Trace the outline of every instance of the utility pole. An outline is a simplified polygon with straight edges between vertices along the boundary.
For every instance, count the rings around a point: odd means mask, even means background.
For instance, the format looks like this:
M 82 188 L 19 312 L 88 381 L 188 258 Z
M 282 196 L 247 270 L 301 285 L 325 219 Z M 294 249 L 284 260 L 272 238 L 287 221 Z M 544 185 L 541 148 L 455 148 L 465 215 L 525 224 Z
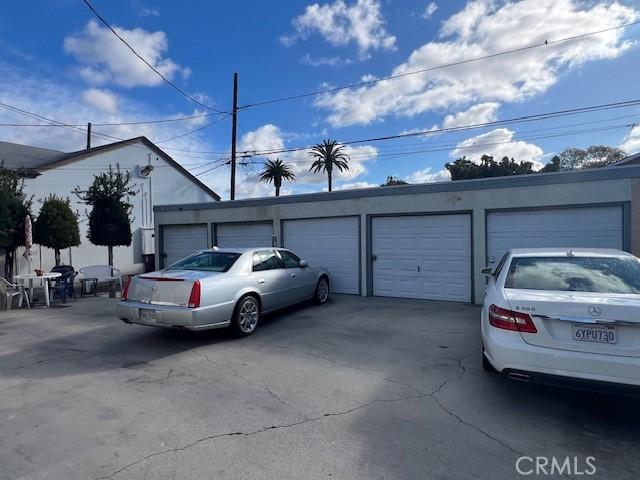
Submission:
M 232 119 L 232 130 L 231 153 L 231 170 L 230 200 L 235 200 L 235 185 L 236 163 L 236 147 L 237 125 L 237 108 L 238 86 L 238 73 L 234 73 L 233 88 L 233 96 Z
M 87 125 L 87 133 L 86 148 L 87 150 L 91 148 L 91 133 L 92 125 L 90 121 Z

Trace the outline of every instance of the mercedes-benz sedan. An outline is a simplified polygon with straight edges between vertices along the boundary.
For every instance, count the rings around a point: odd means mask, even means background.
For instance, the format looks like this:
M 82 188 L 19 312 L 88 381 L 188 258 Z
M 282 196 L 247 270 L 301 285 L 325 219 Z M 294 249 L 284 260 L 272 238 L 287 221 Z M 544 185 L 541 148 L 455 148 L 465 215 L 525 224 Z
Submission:
M 635 256 L 619 250 L 597 249 L 556 249 L 516 249 L 508 251 L 494 270 L 484 269 L 489 278 L 481 319 L 483 350 L 483 366 L 485 370 L 505 372 L 511 378 L 565 384 L 576 378 L 579 384 L 605 382 L 610 385 L 640 385 L 640 261 Z
M 123 322 L 154 326 L 173 327 L 196 330 L 230 327 L 239 335 L 248 335 L 254 332 L 262 314 L 312 299 L 321 304 L 327 302 L 329 295 L 329 275 L 324 269 L 311 267 L 289 250 L 276 248 L 232 249 L 215 248 L 192 254 L 163 270 L 131 277 L 127 283 L 117 309 L 119 317 Z

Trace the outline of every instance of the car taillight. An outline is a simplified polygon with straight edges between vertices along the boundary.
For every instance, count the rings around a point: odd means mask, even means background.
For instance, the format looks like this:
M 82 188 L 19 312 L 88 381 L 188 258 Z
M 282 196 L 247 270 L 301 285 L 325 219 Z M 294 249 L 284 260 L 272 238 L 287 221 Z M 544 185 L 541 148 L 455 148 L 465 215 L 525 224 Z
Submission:
M 128 277 L 126 282 L 125 286 L 121 295 L 121 299 L 123 300 L 127 300 L 128 292 L 129 287 L 133 277 Z
M 501 308 L 495 305 L 491 305 L 489 309 L 489 322 L 493 327 L 526 333 L 537 333 L 537 330 L 532 320 L 530 315 L 520 312 L 513 311 Z
M 196 280 L 193 284 L 190 295 L 188 303 L 188 308 L 197 308 L 200 306 L 201 294 L 201 285 L 199 280 Z

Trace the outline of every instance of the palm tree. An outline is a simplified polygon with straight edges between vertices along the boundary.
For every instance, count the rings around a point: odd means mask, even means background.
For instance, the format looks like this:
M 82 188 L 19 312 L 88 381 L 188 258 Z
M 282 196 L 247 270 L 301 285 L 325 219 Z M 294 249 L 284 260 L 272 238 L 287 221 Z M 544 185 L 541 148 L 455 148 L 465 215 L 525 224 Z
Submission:
M 258 180 L 268 183 L 273 183 L 276 190 L 276 196 L 279 196 L 283 178 L 284 179 L 290 181 L 295 180 L 295 174 L 291 171 L 291 167 L 279 159 L 274 160 L 276 161 L 269 160 L 265 163 L 264 168 Z
M 315 159 L 309 170 L 317 173 L 324 170 L 328 176 L 328 191 L 332 192 L 332 174 L 334 167 L 341 171 L 348 170 L 348 166 L 349 156 L 344 151 L 344 146 L 339 144 L 334 140 L 324 140 L 322 144 L 318 144 L 311 148 L 309 155 Z

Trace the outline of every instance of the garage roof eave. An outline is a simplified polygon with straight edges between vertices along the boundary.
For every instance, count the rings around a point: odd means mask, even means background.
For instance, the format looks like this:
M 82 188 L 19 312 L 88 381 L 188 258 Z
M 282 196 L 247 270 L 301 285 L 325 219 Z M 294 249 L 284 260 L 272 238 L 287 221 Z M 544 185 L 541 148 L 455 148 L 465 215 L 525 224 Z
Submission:
M 419 194 L 507 188 L 528 187 L 534 186 L 624 179 L 640 177 L 640 165 L 623 166 L 619 166 L 580 171 L 543 173 L 501 177 L 440 182 L 423 184 L 403 185 L 305 194 L 226 201 L 165 205 L 154 205 L 154 212 L 160 212 L 190 210 L 219 209 L 299 203 L 344 200 L 361 198 Z

